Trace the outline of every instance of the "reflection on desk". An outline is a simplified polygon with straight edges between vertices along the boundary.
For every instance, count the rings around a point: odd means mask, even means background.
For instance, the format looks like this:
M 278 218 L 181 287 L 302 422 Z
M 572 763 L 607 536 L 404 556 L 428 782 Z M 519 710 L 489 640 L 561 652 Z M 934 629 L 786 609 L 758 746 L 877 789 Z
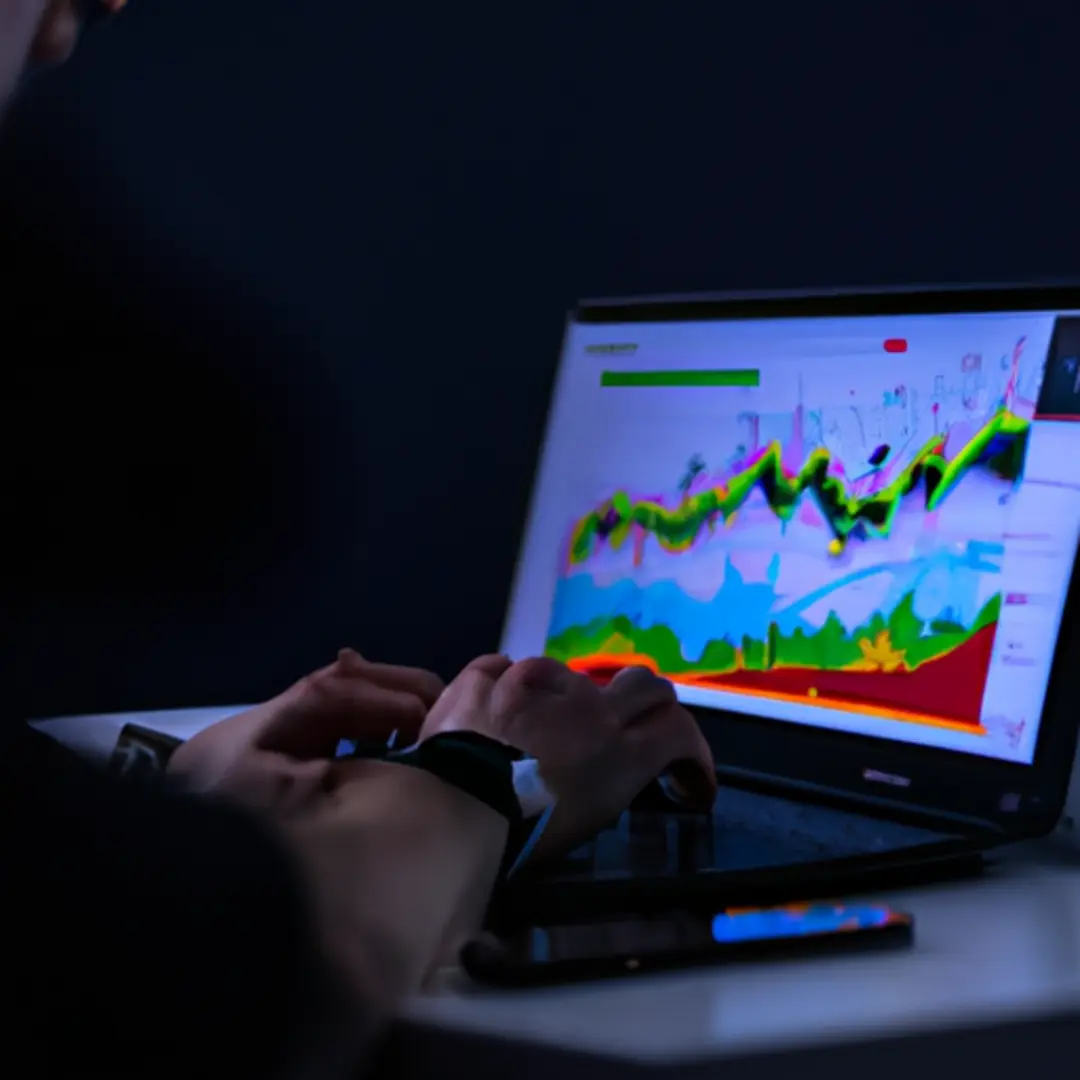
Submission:
M 1080 1009 L 1080 857 L 1064 853 L 1059 861 L 1017 848 L 980 881 L 901 892 L 888 899 L 916 917 L 915 945 L 911 950 L 739 965 L 591 985 L 509 993 L 479 991 L 454 972 L 445 974 L 431 994 L 412 1003 L 408 1017 L 422 1023 L 650 1062 L 733 1056 L 1040 1016 Z

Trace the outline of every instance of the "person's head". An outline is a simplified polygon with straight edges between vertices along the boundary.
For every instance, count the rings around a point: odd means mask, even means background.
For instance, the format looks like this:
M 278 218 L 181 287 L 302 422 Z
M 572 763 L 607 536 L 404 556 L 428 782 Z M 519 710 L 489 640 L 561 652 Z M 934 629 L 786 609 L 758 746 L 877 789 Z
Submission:
M 55 64 L 67 58 L 76 44 L 85 12 L 99 6 L 104 12 L 118 10 L 126 0 L 13 0 L 0 0 L 0 115 L 4 110 L 24 71 L 29 64 Z

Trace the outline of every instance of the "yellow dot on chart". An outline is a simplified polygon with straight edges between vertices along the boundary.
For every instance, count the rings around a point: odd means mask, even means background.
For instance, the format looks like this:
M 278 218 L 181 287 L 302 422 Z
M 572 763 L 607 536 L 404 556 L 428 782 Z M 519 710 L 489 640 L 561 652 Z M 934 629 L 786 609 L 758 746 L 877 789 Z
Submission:
M 810 687 L 807 691 L 808 697 L 812 698 L 816 698 L 818 695 L 818 691 L 816 687 Z
M 843 543 L 838 539 L 833 539 L 828 546 L 828 550 L 831 555 L 838 555 L 842 553 L 843 549 Z

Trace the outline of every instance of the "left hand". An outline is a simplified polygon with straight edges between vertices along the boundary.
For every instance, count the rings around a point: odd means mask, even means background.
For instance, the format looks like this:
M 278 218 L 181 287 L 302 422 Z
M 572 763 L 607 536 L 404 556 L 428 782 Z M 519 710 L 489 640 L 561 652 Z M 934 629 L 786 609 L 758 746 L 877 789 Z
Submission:
M 624 670 L 605 688 L 550 658 L 533 658 L 515 664 L 500 655 L 475 659 L 447 688 L 422 724 L 421 739 L 456 730 L 474 731 L 503 742 L 536 759 L 541 777 L 558 802 L 532 860 L 567 852 L 616 819 L 649 783 L 666 772 L 676 784 L 687 808 L 705 812 L 711 808 L 718 790 L 712 753 L 693 716 L 678 701 L 672 684 L 641 667 Z
M 198 792 L 226 795 L 262 810 L 288 813 L 303 808 L 332 782 L 335 750 L 342 739 L 387 739 L 395 730 L 400 732 L 404 746 L 416 739 L 428 711 L 442 693 L 443 684 L 435 674 L 419 669 L 370 662 L 351 649 L 343 649 L 334 663 L 303 678 L 281 694 L 256 707 L 208 727 L 176 749 L 168 770 Z

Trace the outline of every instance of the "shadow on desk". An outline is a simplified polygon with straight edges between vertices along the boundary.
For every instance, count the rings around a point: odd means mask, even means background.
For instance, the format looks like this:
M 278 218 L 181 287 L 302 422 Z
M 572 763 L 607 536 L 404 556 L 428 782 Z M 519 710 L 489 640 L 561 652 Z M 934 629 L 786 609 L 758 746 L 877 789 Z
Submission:
M 609 1080 L 677 1075 L 682 1080 L 909 1080 L 919 1076 L 966 1077 L 976 1080 L 1065 1077 L 1080 1064 L 1080 1014 L 1072 1013 L 1056 1017 L 938 1033 L 860 1041 L 857 1036 L 847 1044 L 693 1062 L 636 1063 L 582 1053 L 405 1023 L 395 1026 L 381 1049 L 369 1075 L 375 1080 L 424 1080 L 440 1077 L 466 1077 L 470 1080 Z

